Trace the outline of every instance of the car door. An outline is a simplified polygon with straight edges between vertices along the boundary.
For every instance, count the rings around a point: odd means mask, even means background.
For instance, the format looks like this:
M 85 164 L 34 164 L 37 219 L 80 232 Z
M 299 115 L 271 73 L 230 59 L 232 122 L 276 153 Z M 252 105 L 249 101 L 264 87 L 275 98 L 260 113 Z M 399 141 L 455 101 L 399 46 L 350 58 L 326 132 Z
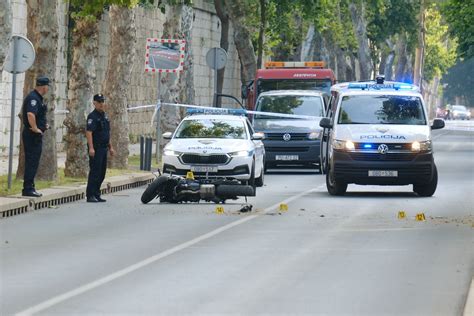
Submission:
M 255 149 L 256 164 L 259 166 L 264 164 L 264 156 L 265 155 L 263 142 L 260 140 L 254 140 L 253 141 L 252 136 L 255 132 L 252 125 L 250 124 L 249 120 L 246 120 L 246 124 L 249 132 L 249 135 Z

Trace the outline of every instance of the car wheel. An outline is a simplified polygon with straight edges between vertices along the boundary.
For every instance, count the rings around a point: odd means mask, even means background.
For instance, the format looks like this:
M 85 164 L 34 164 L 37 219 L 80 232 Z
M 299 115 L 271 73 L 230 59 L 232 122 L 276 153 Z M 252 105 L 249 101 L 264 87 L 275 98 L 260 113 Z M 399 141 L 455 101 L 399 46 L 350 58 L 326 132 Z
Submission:
M 429 183 L 420 185 L 421 184 L 414 184 L 413 187 L 413 191 L 422 197 L 428 197 L 432 196 L 435 192 L 437 187 L 438 177 L 438 175 L 436 166 L 434 166 L 433 175 L 431 180 Z
M 251 175 L 248 181 L 247 180 L 247 184 L 253 187 L 255 187 L 255 159 L 254 159 L 252 164 L 251 171 Z
M 329 169 L 326 174 L 326 183 L 327 189 L 330 195 L 344 195 L 347 189 L 347 183 L 341 182 L 337 182 L 334 176 L 333 170 L 329 165 L 328 167 Z
M 150 184 L 148 186 L 143 193 L 141 197 L 141 200 L 143 204 L 147 204 L 155 198 L 160 194 L 164 187 L 164 184 L 168 181 L 168 177 L 166 176 L 161 176 L 156 179 Z

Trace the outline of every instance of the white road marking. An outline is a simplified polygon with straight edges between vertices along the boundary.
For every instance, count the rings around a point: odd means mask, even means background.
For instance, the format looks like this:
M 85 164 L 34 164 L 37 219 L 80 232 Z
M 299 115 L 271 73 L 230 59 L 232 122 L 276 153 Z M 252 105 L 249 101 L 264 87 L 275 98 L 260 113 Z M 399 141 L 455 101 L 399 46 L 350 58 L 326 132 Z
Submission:
M 474 314 L 474 277 L 471 281 L 471 283 L 469 291 L 467 296 L 466 303 L 463 314 L 463 316 L 473 316 Z
M 237 226 L 261 216 L 262 215 L 278 208 L 281 203 L 289 203 L 305 195 L 316 192 L 325 185 L 321 185 L 316 188 L 308 190 L 277 203 L 265 209 L 258 214 L 252 215 L 246 217 L 216 229 L 210 232 L 193 239 L 160 253 L 108 275 L 95 281 L 89 283 L 62 294 L 36 305 L 14 314 L 20 316 L 33 315 L 76 296 L 77 296 L 94 289 L 100 286 L 113 281 L 117 279 L 164 258 L 190 247 L 200 242 L 208 239 Z

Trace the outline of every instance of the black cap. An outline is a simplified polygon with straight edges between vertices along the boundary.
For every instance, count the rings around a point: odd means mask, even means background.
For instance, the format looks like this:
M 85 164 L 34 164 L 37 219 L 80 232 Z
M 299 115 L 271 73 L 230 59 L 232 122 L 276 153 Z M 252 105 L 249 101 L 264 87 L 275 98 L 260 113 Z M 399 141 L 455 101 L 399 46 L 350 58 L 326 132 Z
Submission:
M 50 85 L 50 81 L 49 78 L 45 77 L 38 77 L 36 80 L 36 86 L 44 86 L 48 85 L 48 86 Z
M 101 94 L 97 94 L 93 96 L 93 100 L 99 102 L 103 102 L 105 101 L 105 97 Z

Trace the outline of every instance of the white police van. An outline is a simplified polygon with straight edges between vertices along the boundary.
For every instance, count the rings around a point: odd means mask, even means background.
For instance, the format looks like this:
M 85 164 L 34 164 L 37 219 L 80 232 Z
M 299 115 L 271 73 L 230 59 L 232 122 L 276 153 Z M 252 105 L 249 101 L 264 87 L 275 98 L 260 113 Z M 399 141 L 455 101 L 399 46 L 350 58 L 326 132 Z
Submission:
M 344 83 L 335 85 L 331 88 L 332 96 L 325 118 L 321 120 L 320 125 L 323 129 L 323 136 L 321 142 L 321 164 L 326 175 L 327 190 L 332 195 L 344 195 L 349 183 L 364 185 L 413 185 L 413 191 L 420 196 L 432 196 L 436 190 L 438 178 L 437 170 L 433 156 L 431 130 L 444 128 L 444 120 L 435 118 L 431 127 L 422 96 L 417 86 L 396 82 L 384 82 L 383 77 L 377 77 L 377 81 Z

